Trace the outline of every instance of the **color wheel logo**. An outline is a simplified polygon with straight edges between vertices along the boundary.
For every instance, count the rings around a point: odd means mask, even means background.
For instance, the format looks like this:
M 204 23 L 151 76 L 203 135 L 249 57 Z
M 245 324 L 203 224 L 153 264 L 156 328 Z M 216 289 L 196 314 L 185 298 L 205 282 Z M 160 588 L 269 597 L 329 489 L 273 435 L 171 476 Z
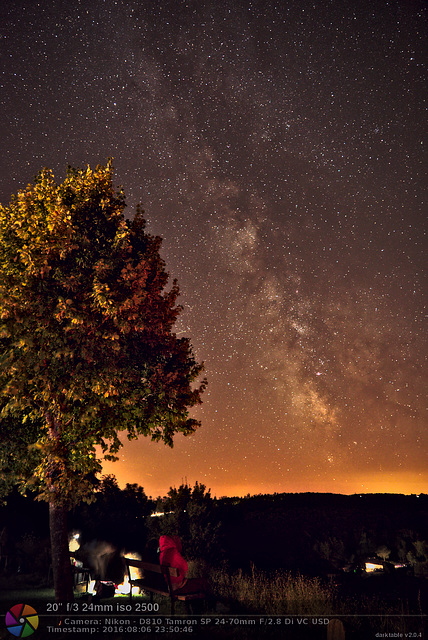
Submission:
M 14 636 L 22 638 L 27 637 L 33 634 L 37 628 L 39 623 L 39 618 L 35 609 L 27 604 L 16 604 L 7 613 L 5 619 L 7 629 Z

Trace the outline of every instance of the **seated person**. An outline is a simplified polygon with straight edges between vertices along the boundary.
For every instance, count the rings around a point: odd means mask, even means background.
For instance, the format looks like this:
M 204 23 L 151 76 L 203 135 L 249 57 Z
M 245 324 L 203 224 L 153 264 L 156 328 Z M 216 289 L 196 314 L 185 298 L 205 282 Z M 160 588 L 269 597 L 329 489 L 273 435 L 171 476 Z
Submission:
M 179 574 L 177 577 L 171 576 L 171 584 L 173 591 L 183 595 L 187 593 L 207 592 L 207 585 L 205 580 L 198 578 L 187 578 L 188 568 L 188 564 L 181 554 L 182 548 L 181 539 L 177 536 L 171 536 L 165 535 L 160 537 L 159 541 L 160 553 L 160 564 L 172 567 L 178 569 Z
M 180 538 L 177 536 L 162 535 L 159 540 L 160 556 L 160 564 L 172 567 L 178 569 L 179 573 L 178 577 L 171 576 L 171 586 L 174 591 L 184 586 L 187 581 L 188 565 L 186 561 L 181 555 L 182 547 Z

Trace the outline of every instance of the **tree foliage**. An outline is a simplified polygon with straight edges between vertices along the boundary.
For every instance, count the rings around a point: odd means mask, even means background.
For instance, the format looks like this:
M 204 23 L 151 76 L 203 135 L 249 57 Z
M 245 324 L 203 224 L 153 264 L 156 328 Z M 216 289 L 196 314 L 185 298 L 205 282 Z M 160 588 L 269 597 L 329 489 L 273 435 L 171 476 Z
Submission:
M 191 434 L 200 423 L 189 417 L 188 409 L 200 401 L 206 382 L 192 386 L 204 367 L 195 360 L 188 338 L 177 338 L 172 329 L 181 308 L 176 303 L 179 290 L 175 280 L 167 291 L 168 275 L 159 251 L 162 240 L 147 233 L 140 208 L 131 222 L 124 217 L 125 200 L 122 190 L 115 191 L 112 182 L 112 168 L 110 164 L 82 171 L 69 167 L 63 184 L 56 184 L 52 172 L 44 168 L 36 177 L 34 183 L 13 197 L 9 206 L 0 209 L 0 468 L 8 478 L 19 479 L 23 485 L 33 484 L 42 498 L 70 505 L 91 494 L 94 475 L 101 470 L 101 460 L 96 448 L 99 444 L 105 458 L 114 459 L 122 443 L 119 434 L 124 433 L 130 439 L 143 435 L 171 446 L 176 433 Z
M 177 487 L 171 487 L 166 497 L 157 501 L 156 511 L 165 515 L 156 518 L 152 517 L 147 519 L 147 524 L 151 537 L 156 538 L 163 534 L 178 535 L 182 541 L 184 553 L 188 559 L 201 559 L 213 563 L 217 563 L 221 560 L 223 552 L 222 547 L 222 526 L 219 520 L 219 514 L 216 501 L 204 484 L 198 482 L 192 487 L 186 482 Z
M 145 493 L 144 488 L 136 484 L 127 483 L 124 489 L 120 488 L 114 476 L 110 475 L 103 477 L 94 494 L 94 500 L 89 504 L 83 503 L 75 507 L 69 518 L 72 527 L 81 533 L 81 542 L 87 542 L 95 539 L 102 540 L 107 540 L 118 548 L 136 551 L 141 551 L 144 547 L 147 535 L 145 524 L 146 517 L 153 511 L 154 503 Z

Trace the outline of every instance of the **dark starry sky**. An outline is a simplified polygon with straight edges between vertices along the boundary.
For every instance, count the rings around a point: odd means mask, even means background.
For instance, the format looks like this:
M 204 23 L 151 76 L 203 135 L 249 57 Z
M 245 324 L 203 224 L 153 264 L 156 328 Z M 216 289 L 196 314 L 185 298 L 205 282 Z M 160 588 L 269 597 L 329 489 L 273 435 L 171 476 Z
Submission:
M 62 181 L 67 164 L 84 167 L 114 159 L 116 184 L 124 184 L 130 216 L 139 201 L 144 205 L 150 231 L 164 237 L 163 254 L 172 276 L 179 278 L 184 308 L 176 332 L 190 336 L 198 359 L 205 361 L 209 387 L 196 414 L 204 426 L 191 438 L 178 437 L 173 451 L 144 440 L 125 446 L 121 461 L 105 468 L 122 482 L 138 482 L 153 496 L 184 480 L 204 482 L 217 495 L 290 491 L 375 492 L 427 492 L 425 269 L 426 239 L 426 102 L 427 6 L 420 0 L 241 1 L 53 0 L 48 3 L 29 0 L 3 0 L 0 11 L 2 152 L 0 156 L 0 201 L 4 204 L 45 165 Z

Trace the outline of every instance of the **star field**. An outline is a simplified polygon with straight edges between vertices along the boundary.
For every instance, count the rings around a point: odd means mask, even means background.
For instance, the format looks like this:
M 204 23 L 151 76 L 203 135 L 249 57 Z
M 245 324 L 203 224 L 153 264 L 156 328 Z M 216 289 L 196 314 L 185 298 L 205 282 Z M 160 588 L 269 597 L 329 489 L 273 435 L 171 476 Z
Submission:
M 294 491 L 369 492 L 423 492 L 428 491 L 426 399 L 426 206 L 426 8 L 422 0 L 309 2 L 164 0 L 160 2 L 105 0 L 39 3 L 26 0 L 6 0 L 0 8 L 2 153 L 0 159 L 0 201 L 4 204 L 44 166 L 52 168 L 58 181 L 64 177 L 66 166 L 92 166 L 113 157 L 117 184 L 123 184 L 130 216 L 140 201 L 145 208 L 149 230 L 164 237 L 162 253 L 172 277 L 180 281 L 182 310 L 176 333 L 190 336 L 197 358 L 205 361 L 209 384 L 202 406 L 195 411 L 203 426 L 192 438 L 177 438 L 173 451 L 144 440 L 124 446 L 121 461 L 104 467 L 122 482 L 139 482 L 150 495 L 162 494 L 183 480 L 204 482 L 217 495 Z

